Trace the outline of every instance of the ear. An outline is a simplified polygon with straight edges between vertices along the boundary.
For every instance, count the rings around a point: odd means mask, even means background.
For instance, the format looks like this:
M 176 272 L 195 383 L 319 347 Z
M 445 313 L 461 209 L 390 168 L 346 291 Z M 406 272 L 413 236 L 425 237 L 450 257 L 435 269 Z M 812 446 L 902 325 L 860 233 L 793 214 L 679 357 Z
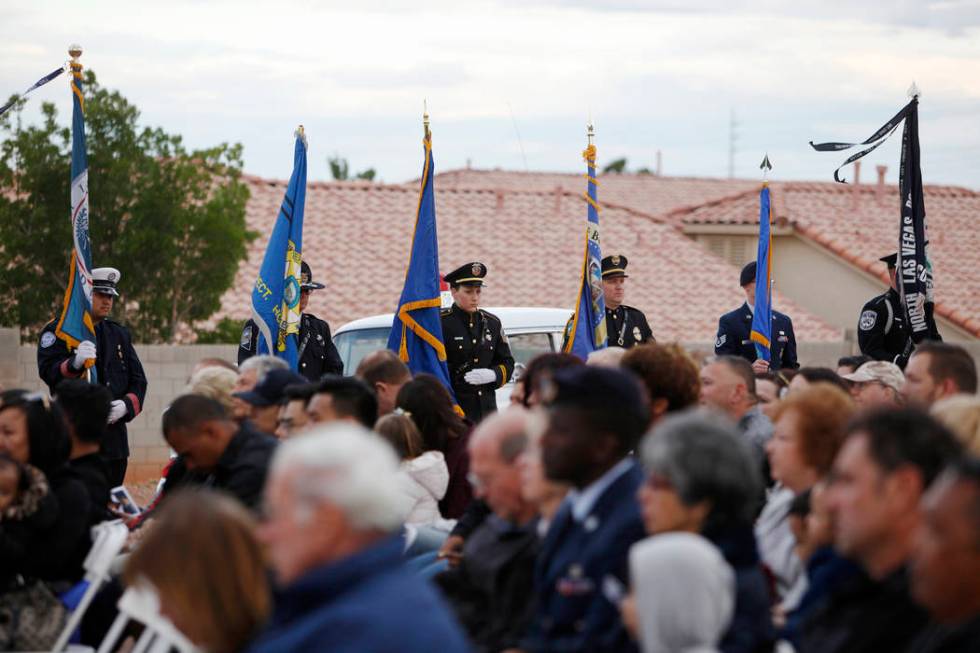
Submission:
M 948 378 L 943 380 L 939 387 L 940 389 L 939 397 L 942 398 L 951 396 L 959 392 L 959 390 L 952 378 Z
M 620 458 L 618 440 L 614 434 L 610 432 L 601 432 L 593 441 L 592 451 L 594 460 L 598 462 L 603 462 Z
M 667 412 L 669 405 L 668 399 L 663 398 L 656 398 L 650 405 L 651 418 L 656 419 L 660 418 Z
M 894 501 L 897 510 L 903 513 L 911 511 L 917 511 L 924 489 L 924 482 L 921 472 L 912 465 L 903 465 L 888 475 L 886 486 L 886 495 Z

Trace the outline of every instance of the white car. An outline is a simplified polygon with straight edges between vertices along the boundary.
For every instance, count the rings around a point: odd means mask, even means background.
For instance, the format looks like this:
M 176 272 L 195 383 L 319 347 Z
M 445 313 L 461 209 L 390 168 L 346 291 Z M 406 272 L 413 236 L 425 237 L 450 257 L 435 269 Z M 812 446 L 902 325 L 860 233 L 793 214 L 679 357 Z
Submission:
M 518 378 L 528 361 L 539 354 L 559 351 L 566 323 L 573 313 L 567 309 L 519 307 L 492 307 L 485 310 L 499 317 L 509 341 L 512 354 L 515 360 L 515 372 L 513 377 Z M 344 364 L 344 374 L 352 375 L 363 358 L 369 353 L 386 348 L 394 315 L 390 313 L 363 318 L 344 324 L 335 331 L 333 341 Z M 513 379 L 496 391 L 498 408 L 508 405 L 513 385 Z

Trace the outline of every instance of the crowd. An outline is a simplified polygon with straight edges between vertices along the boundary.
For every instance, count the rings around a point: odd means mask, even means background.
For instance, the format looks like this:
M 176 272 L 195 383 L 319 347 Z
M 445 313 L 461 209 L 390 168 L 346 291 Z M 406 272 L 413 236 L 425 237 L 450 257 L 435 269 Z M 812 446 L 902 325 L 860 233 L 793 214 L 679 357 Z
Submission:
M 944 652 L 980 650 L 980 405 L 974 360 L 956 344 L 924 343 L 915 350 L 904 371 L 892 363 L 851 356 L 829 367 L 757 371 L 741 356 L 716 356 L 698 363 L 678 345 L 649 342 L 582 360 L 565 353 L 544 354 L 528 362 L 508 405 L 474 424 L 459 415 L 450 392 L 433 375 L 412 375 L 396 354 L 384 349 L 364 357 L 353 377 L 328 374 L 313 383 L 273 356 L 253 356 L 238 366 L 216 358 L 202 361 L 162 419 L 162 436 L 174 453 L 153 504 L 127 522 L 132 532 L 114 582 L 102 589 L 79 633 L 84 644 L 99 645 L 124 587 L 144 585 L 157 592 L 162 614 L 203 651 L 673 651 Z M 108 507 L 113 472 L 99 454 L 114 401 L 105 386 L 66 378 L 48 395 L 9 389 L 0 398 L 0 612 L 17 615 L 19 600 L 39 605 L 38 592 L 63 600 L 80 580 L 92 525 L 121 515 Z M 17 627 L 0 622 L 0 647 L 17 650 Z

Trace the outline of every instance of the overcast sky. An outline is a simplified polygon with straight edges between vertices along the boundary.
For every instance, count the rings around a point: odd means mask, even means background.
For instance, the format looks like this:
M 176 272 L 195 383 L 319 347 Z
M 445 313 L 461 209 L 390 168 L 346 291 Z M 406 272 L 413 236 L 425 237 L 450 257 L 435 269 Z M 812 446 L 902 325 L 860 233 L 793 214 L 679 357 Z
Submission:
M 907 101 L 906 90 L 914 79 L 921 89 L 920 132 L 924 180 L 980 188 L 980 0 L 824 1 L 728 0 L 530 0 L 402 2 L 260 2 L 212 0 L 205 2 L 32 2 L 0 0 L 0 99 L 19 91 L 66 59 L 67 44 L 76 40 L 85 47 L 82 63 L 96 71 L 102 84 L 118 90 L 142 110 L 142 123 L 182 134 L 190 147 L 205 147 L 224 141 L 244 143 L 245 171 L 278 179 L 290 175 L 294 126 L 304 123 L 310 140 L 309 179 L 328 178 L 327 156 L 337 152 L 349 159 L 353 170 L 375 167 L 383 181 L 402 182 L 419 175 L 422 98 L 431 113 L 437 171 L 465 166 L 552 171 L 579 171 L 588 115 L 595 119 L 600 163 L 627 156 L 631 168 L 653 165 L 660 149 L 665 175 L 727 176 L 731 111 L 736 114 L 736 176 L 755 178 L 765 151 L 774 164 L 773 179 L 828 179 L 844 155 L 812 152 L 808 140 L 864 140 Z M 41 100 L 56 101 L 67 123 L 71 103 L 63 78 L 34 93 L 29 116 L 35 116 Z M 890 181 L 897 180 L 899 133 L 866 160 L 865 182 L 874 163 L 888 164 Z

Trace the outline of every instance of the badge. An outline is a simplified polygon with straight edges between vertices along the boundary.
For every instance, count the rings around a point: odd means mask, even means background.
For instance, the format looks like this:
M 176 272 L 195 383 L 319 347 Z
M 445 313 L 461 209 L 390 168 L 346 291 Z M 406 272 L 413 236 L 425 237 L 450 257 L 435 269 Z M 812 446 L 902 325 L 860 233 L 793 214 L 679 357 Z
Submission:
M 488 342 L 492 340 L 492 336 L 488 331 L 485 336 L 485 338 Z
M 621 260 L 619 255 L 613 255 L 611 258 L 611 263 L 615 266 L 619 266 Z
M 247 326 L 243 330 L 240 341 L 240 346 L 247 350 L 251 350 L 251 343 L 252 339 L 251 332 L 251 328 Z
M 638 326 L 634 326 L 633 331 L 633 335 L 634 339 L 637 343 L 641 341 L 641 332 Z
M 863 331 L 869 331 L 875 326 L 877 315 L 875 311 L 871 310 L 866 310 L 861 315 L 859 322 L 859 328 Z
M 727 339 L 727 334 L 722 334 L 717 337 L 715 345 L 715 348 L 719 348 L 723 346 L 725 343 Z
M 108 281 L 113 282 L 117 281 L 116 280 L 116 273 L 114 272 L 110 272 L 107 276 Z
M 478 264 L 474 264 L 471 269 L 472 274 L 475 276 L 479 276 L 483 273 L 483 269 L 482 265 Z
M 44 333 L 41 338 L 40 343 L 41 347 L 45 348 L 49 347 L 55 343 L 56 337 L 54 333 L 49 331 Z

